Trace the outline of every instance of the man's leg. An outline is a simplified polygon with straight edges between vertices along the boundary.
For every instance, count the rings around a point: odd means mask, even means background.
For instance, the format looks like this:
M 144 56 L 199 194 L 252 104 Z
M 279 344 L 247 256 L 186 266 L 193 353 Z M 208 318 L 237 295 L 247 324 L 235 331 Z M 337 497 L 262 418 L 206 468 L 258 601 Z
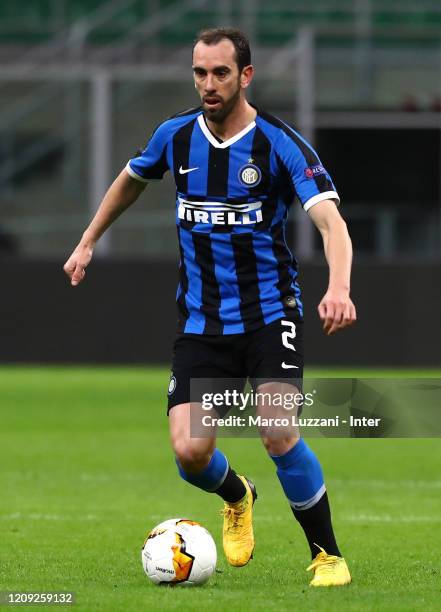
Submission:
M 216 446 L 216 437 L 206 437 L 200 438 L 192 437 L 190 433 L 190 421 L 191 403 L 176 405 L 169 411 L 169 423 L 171 442 L 174 451 L 179 472 L 182 478 L 188 482 L 208 492 L 216 493 L 228 502 L 235 503 L 239 501 L 245 496 L 246 492 L 244 484 L 230 466 L 225 456 Z
M 311 584 L 315 586 L 330 586 L 346 584 L 351 580 L 346 563 L 342 558 L 334 535 L 329 504 L 321 467 L 316 455 L 299 435 L 298 428 L 291 425 L 291 416 L 297 412 L 295 408 L 288 410 L 284 407 L 292 405 L 292 398 L 300 391 L 290 384 L 277 382 L 268 383 L 258 386 L 258 392 L 264 400 L 259 402 L 257 408 L 260 415 L 266 418 L 270 417 L 289 418 L 289 425 L 284 428 L 278 427 L 261 429 L 261 436 L 266 449 L 277 468 L 277 475 L 296 519 L 300 524 L 305 534 L 314 560 L 310 568 L 316 572 Z M 278 397 L 276 402 L 271 401 L 270 397 Z
M 252 506 L 256 497 L 254 485 L 244 477 L 238 475 L 230 466 L 225 456 L 216 446 L 216 437 L 208 437 L 200 438 L 191 436 L 191 409 L 198 409 L 194 404 L 186 403 L 173 406 L 169 412 L 169 420 L 171 443 L 174 451 L 179 472 L 182 478 L 191 484 L 209 492 L 218 494 L 224 501 L 224 550 L 230 564 L 237 566 L 245 565 L 251 557 L 254 547 L 254 539 L 252 527 Z

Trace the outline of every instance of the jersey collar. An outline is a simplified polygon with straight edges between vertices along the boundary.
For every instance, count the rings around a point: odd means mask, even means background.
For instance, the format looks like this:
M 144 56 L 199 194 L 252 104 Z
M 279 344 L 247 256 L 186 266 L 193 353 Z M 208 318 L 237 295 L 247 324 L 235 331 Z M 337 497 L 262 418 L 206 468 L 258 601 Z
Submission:
M 241 131 L 225 141 L 219 142 L 211 132 L 208 127 L 205 121 L 202 112 L 198 118 L 198 123 L 200 128 L 205 136 L 212 146 L 223 149 L 233 144 L 239 140 L 249 132 L 256 126 L 255 119 L 247 126 Z

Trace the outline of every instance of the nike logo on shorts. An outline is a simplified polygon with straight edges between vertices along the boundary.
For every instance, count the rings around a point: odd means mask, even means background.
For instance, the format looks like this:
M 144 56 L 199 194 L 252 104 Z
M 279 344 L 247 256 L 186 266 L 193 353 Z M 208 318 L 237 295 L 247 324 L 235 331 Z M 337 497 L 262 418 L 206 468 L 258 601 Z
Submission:
M 198 167 L 183 169 L 181 165 L 179 169 L 179 174 L 183 175 L 196 170 L 199 169 Z
M 283 369 L 295 368 L 298 369 L 298 366 L 294 365 L 287 364 L 284 362 L 283 361 L 281 365 Z

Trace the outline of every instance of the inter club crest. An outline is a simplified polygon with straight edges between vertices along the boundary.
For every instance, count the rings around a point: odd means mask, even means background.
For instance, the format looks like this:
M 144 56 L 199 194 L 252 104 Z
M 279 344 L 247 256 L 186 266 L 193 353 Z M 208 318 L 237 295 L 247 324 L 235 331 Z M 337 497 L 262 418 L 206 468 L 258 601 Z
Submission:
M 248 163 L 241 167 L 238 174 L 239 181 L 247 187 L 252 187 L 256 186 L 260 183 L 262 176 L 261 170 L 252 162 L 254 161 L 251 157 L 248 161 Z

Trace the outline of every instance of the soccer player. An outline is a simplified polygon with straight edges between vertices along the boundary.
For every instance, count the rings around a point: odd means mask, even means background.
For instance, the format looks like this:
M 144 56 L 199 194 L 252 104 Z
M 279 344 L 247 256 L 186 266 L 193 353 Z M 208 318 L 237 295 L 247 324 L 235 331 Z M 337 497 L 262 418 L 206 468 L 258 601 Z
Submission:
M 295 263 L 285 241 L 285 226 L 290 206 L 296 199 L 320 231 L 329 268 L 329 286 L 317 309 L 327 336 L 355 322 L 357 312 L 350 298 L 351 242 L 345 224 L 338 211 L 339 196 L 330 177 L 314 150 L 297 132 L 281 120 L 249 104 L 245 94 L 254 74 L 248 41 L 242 32 L 227 27 L 202 31 L 193 48 L 193 82 L 202 102 L 200 107 L 179 113 L 158 126 L 140 156 L 131 159 L 110 187 L 90 225 L 64 267 L 74 287 L 83 279 L 96 243 L 105 230 L 140 195 L 148 182 L 161 179 L 166 171 L 172 171 L 176 184 L 176 220 L 180 252 L 180 281 L 177 294 L 179 318 L 168 396 L 168 410 L 171 441 L 180 475 L 188 483 L 224 499 L 223 545 L 228 562 L 234 566 L 243 566 L 250 560 L 254 547 L 252 512 L 257 493 L 253 482 L 234 471 L 213 436 L 193 437 L 190 430 L 190 380 L 197 378 L 250 378 L 259 390 L 271 394 L 297 391 L 303 370 L 302 307 Z M 312 586 L 334 586 L 350 583 L 351 576 L 334 537 L 329 504 L 320 463 L 296 429 L 277 435 L 263 428 L 261 435 L 266 449 L 277 469 L 277 476 L 294 514 L 305 534 L 312 554 Z M 259 414 L 271 415 L 271 406 L 258 405 Z

